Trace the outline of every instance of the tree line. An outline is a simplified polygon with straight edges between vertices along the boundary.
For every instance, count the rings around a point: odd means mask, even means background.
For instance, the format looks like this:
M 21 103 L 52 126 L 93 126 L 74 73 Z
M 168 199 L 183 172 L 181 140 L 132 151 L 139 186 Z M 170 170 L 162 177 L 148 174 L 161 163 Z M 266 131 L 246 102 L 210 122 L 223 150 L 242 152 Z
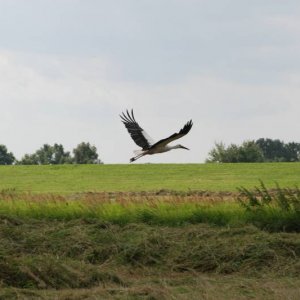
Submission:
M 215 143 L 215 147 L 209 152 L 206 162 L 234 163 L 245 162 L 295 162 L 300 161 L 300 143 L 291 142 L 285 143 L 277 139 L 261 138 L 257 140 L 244 141 L 241 145 L 231 144 L 228 146 L 221 142 L 219 143 Z
M 277 139 L 261 138 L 257 140 L 244 141 L 241 145 L 231 144 L 228 146 L 221 142 L 215 144 L 214 148 L 209 153 L 206 162 L 232 163 L 247 162 L 300 162 L 300 143 L 291 142 L 285 143 Z M 54 145 L 44 144 L 42 147 L 32 154 L 26 154 L 19 160 L 16 159 L 13 153 L 8 151 L 6 145 L 0 145 L 0 165 L 12 165 L 12 164 L 27 165 L 84 164 L 100 164 L 104 163 L 101 161 L 97 152 L 97 148 L 89 143 L 82 142 L 73 149 L 72 154 L 64 149 L 63 145 L 54 143 Z
M 14 164 L 23 165 L 44 165 L 67 164 L 102 164 L 102 163 L 97 152 L 97 148 L 89 143 L 81 142 L 83 143 L 78 144 L 76 148 L 73 149 L 72 154 L 64 149 L 63 145 L 54 143 L 54 145 L 44 144 L 42 147 L 32 154 L 26 154 L 19 160 L 16 159 L 13 153 L 8 151 L 7 147 L 4 145 L 0 145 L 0 165 L 10 165 Z

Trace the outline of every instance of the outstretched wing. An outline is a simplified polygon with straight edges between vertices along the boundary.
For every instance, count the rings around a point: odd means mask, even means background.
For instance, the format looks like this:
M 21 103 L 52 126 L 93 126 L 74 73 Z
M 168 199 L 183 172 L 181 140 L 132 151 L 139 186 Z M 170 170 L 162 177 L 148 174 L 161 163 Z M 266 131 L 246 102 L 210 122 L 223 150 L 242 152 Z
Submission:
M 169 143 L 184 136 L 185 135 L 189 132 L 193 125 L 192 120 L 191 120 L 187 122 L 181 130 L 177 133 L 172 134 L 172 135 L 167 138 L 161 140 L 151 146 L 153 148 L 159 145 L 160 146 L 165 146 Z
M 135 143 L 139 146 L 144 150 L 149 149 L 153 143 L 153 141 L 148 135 L 139 125 L 136 121 L 134 117 L 133 110 L 131 110 L 131 115 L 126 109 L 126 114 L 123 112 L 120 116 L 124 124 Z

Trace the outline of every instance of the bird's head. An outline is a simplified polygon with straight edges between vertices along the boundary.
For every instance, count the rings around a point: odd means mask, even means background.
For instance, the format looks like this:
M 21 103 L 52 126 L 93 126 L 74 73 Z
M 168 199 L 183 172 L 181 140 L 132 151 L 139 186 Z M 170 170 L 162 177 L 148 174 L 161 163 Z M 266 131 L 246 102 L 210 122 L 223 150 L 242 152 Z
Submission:
M 190 149 L 179 144 L 175 146 L 177 147 L 175 148 L 182 149 L 190 150 Z

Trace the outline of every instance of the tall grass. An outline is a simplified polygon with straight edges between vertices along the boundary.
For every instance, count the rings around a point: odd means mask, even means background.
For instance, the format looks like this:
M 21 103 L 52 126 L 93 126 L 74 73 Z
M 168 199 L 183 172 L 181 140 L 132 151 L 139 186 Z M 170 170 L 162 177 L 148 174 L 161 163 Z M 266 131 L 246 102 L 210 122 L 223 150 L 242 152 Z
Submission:
M 298 187 L 293 188 L 281 188 L 277 182 L 276 184 L 276 188 L 272 190 L 268 190 L 263 182 L 260 180 L 260 187 L 255 187 L 252 191 L 243 187 L 239 188 L 240 195 L 237 200 L 245 210 L 246 221 L 254 224 L 259 227 L 273 231 L 293 231 L 300 232 L 300 191 Z
M 96 202 L 80 201 L 52 201 L 34 202 L 19 200 L 7 200 L 5 201 L 0 201 L 0 215 L 21 218 L 29 218 L 53 220 L 68 220 L 80 218 L 96 218 L 103 221 L 117 224 L 140 223 L 144 223 L 156 225 L 181 225 L 185 223 L 207 223 L 219 225 L 224 225 L 237 222 L 244 210 L 236 204 L 232 204 L 221 203 L 213 205 L 206 203 L 168 203 L 159 201 L 150 203 L 118 203 L 111 201 L 102 203 Z
M 0 216 L 54 220 L 69 220 L 81 218 L 90 219 L 96 219 L 106 222 L 123 225 L 130 223 L 145 223 L 155 225 L 179 226 L 185 224 L 207 223 L 219 226 L 236 226 L 248 224 L 253 224 L 258 227 L 270 231 L 279 231 L 300 232 L 300 189 L 281 188 L 277 184 L 275 189 L 269 191 L 262 181 L 259 186 L 251 190 L 241 187 L 235 199 L 223 201 L 193 201 L 193 197 L 189 195 L 170 195 L 162 197 L 158 196 L 140 196 L 136 198 L 104 198 L 99 201 L 89 197 L 72 200 L 58 196 L 53 197 L 47 196 L 39 200 L 35 194 L 30 201 L 30 194 L 23 195 L 26 199 L 14 191 L 8 190 L 0 192 L 3 200 L 0 200 Z

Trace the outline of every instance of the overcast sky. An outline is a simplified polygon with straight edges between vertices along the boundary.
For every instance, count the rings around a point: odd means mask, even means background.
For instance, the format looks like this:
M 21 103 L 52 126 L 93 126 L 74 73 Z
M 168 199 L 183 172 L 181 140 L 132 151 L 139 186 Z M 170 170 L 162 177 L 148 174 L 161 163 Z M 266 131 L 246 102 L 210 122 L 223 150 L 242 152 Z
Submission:
M 193 119 L 194 128 L 179 142 L 192 150 L 174 150 L 170 152 L 142 158 L 140 163 L 189 163 L 203 162 L 215 142 L 236 143 L 261 137 L 278 138 L 286 142 L 293 141 L 300 142 L 300 0 L 72 0 L 0 0 L 0 94 L 1 108 L 0 144 L 4 144 L 19 159 L 26 153 L 33 153 L 45 143 L 61 143 L 69 152 L 82 141 L 89 142 L 97 147 L 101 159 L 106 163 L 127 163 L 133 155 L 132 151 L 138 148 L 131 139 L 119 117 L 122 111 L 133 108 L 138 122 L 155 140 L 164 138 L 179 130 L 188 120 Z

